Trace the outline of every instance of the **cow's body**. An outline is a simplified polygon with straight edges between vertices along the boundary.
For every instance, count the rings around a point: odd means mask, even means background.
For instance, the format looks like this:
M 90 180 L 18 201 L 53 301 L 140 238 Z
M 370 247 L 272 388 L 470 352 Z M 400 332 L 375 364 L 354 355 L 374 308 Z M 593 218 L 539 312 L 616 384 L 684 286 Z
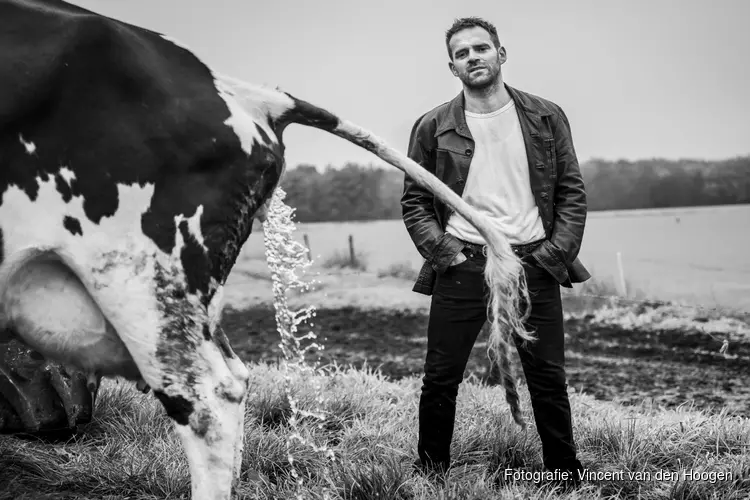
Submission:
M 1 245 L 0 290 L 3 308 L 1 321 L 37 350 L 95 373 L 146 380 L 184 436 L 193 476 L 229 486 L 240 419 L 240 408 L 249 375 L 217 328 L 220 290 L 250 230 L 254 212 L 271 194 L 282 170 L 282 147 L 269 115 L 279 115 L 272 105 L 293 105 L 277 96 L 254 107 L 238 101 L 191 52 L 157 34 L 95 15 L 60 2 L 2 2 L 0 8 L 0 222 Z
M 217 76 L 190 51 L 156 33 L 112 20 L 59 1 L 1 0 L 0 5 L 0 328 L 9 328 L 44 355 L 105 376 L 120 376 L 148 383 L 176 424 L 189 459 L 194 498 L 227 498 L 238 470 L 248 370 L 232 351 L 219 325 L 221 289 L 251 228 L 253 216 L 271 196 L 283 169 L 282 129 L 291 122 L 326 129 L 368 149 L 411 175 L 471 221 L 483 222 L 458 196 L 410 161 L 355 126 L 283 92 L 252 86 Z M 502 237 L 482 229 L 494 248 L 503 245 Z M 502 255 L 504 266 L 514 258 L 508 247 Z

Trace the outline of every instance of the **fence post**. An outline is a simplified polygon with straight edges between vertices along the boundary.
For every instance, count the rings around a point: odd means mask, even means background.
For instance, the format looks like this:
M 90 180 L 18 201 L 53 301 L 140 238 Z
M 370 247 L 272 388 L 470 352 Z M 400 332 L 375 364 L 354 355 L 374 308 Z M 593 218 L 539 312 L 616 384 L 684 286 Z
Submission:
M 308 261 L 311 261 L 311 251 L 308 236 L 306 232 L 303 236 L 304 240 L 304 243 L 307 250 L 307 255 Z
M 355 265 L 355 253 L 353 241 L 353 236 L 351 233 L 348 238 L 349 245 L 350 261 L 353 268 Z
M 622 255 L 619 250 L 616 255 L 617 257 L 617 261 L 619 276 L 620 285 L 623 296 L 627 298 L 627 289 L 626 285 L 625 274 L 622 259 Z

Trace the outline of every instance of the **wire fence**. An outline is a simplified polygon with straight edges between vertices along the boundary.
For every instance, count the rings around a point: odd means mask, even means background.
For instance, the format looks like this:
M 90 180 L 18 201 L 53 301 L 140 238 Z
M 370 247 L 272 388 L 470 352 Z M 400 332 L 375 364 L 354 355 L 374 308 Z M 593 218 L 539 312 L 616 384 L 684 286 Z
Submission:
M 696 304 L 687 304 L 674 301 L 655 299 L 640 299 L 624 297 L 613 294 L 603 294 L 603 295 L 584 292 L 570 292 L 570 296 L 583 297 L 620 302 L 632 305 L 647 305 L 651 306 L 658 305 L 667 305 L 688 310 L 693 310 L 702 313 L 707 316 L 712 313 L 717 314 L 724 314 L 729 313 L 750 316 L 750 311 L 744 310 L 740 308 L 734 308 L 726 306 L 719 306 L 709 307 Z
M 658 269 L 661 276 L 655 280 L 667 281 L 666 275 L 679 276 L 685 285 L 690 285 L 690 275 L 700 276 L 731 272 L 733 283 L 738 284 L 746 283 L 746 302 L 750 304 L 750 266 L 731 262 L 731 268 L 716 264 L 709 264 L 654 257 L 629 254 L 625 257 L 622 252 L 615 252 L 614 256 L 608 260 L 602 253 L 585 256 L 599 262 L 609 260 L 608 270 L 602 274 L 591 270 L 593 288 L 606 288 L 605 282 L 611 281 L 617 293 L 603 293 L 586 289 L 592 287 L 587 283 L 575 284 L 576 296 L 604 300 L 615 300 L 621 303 L 638 304 L 647 304 L 662 303 L 709 313 L 750 314 L 750 310 L 741 307 L 726 305 L 707 306 L 702 304 L 688 304 L 676 294 L 667 293 L 668 299 L 639 298 L 641 280 L 633 276 L 645 274 L 642 271 L 634 274 L 633 269 L 643 270 L 645 264 L 652 269 Z M 303 238 L 309 259 L 316 260 L 324 267 L 349 267 L 364 272 L 362 260 L 366 260 L 368 252 L 360 251 L 353 234 L 338 236 L 342 243 L 340 250 L 331 252 L 323 258 L 314 259 L 309 234 L 305 233 Z M 390 266 L 403 277 L 416 278 L 422 259 L 412 251 L 400 260 L 382 259 L 377 274 L 388 275 L 388 265 L 383 262 L 391 260 Z M 716 281 L 703 283 L 693 283 L 701 290 L 692 295 L 699 296 L 716 295 L 712 290 L 715 286 L 724 286 L 726 282 Z M 385 241 L 382 245 L 394 245 L 394 241 Z M 739 301 L 740 297 L 733 293 L 732 298 Z M 369 252 L 372 254 L 381 251 L 376 249 Z
M 613 301 L 620 305 L 644 305 L 663 304 L 705 315 L 750 316 L 750 260 L 733 238 L 713 246 L 709 237 L 698 238 L 692 227 L 680 229 L 680 233 L 650 234 L 650 244 L 641 246 L 638 242 L 647 240 L 643 234 L 616 240 L 605 236 L 600 227 L 582 253 L 581 259 L 592 274 L 592 279 L 582 284 L 575 284 L 573 290 L 563 289 L 564 293 L 594 300 Z M 374 273 L 379 275 L 415 279 L 423 261 L 399 221 L 378 221 L 371 223 L 318 224 L 299 227 L 296 237 L 307 248 L 308 258 L 313 261 L 313 267 L 325 274 L 334 274 L 333 268 L 350 268 L 351 272 Z M 262 247 L 256 243 L 257 248 L 248 249 L 248 258 L 262 258 Z M 647 213 L 657 219 L 664 213 Z

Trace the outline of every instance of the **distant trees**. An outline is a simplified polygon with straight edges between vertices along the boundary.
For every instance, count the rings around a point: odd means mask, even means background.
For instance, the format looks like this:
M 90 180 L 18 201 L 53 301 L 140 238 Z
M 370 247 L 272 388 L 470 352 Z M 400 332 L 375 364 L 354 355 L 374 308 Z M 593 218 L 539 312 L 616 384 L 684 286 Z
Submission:
M 589 197 L 589 206 L 592 211 L 643 208 L 657 208 L 750 203 L 750 156 L 715 162 L 688 160 L 641 160 L 636 162 L 593 160 L 581 166 Z
M 649 159 L 632 162 L 595 159 L 580 165 L 587 189 L 589 209 L 593 211 L 644 208 L 658 208 L 750 203 L 750 156 L 719 161 Z M 350 163 L 337 170 L 329 167 L 321 171 L 310 165 L 301 165 L 287 172 L 281 187 L 287 192 L 286 202 L 296 208 L 296 220 L 300 222 L 351 221 L 392 219 L 401 217 L 400 199 L 403 186 L 403 173 L 393 168 L 376 168 Z
M 350 163 L 340 169 L 328 168 L 321 172 L 311 165 L 303 165 L 287 171 L 282 186 L 287 195 L 285 202 L 296 208 L 296 220 L 304 222 L 374 220 L 398 218 L 401 214 L 400 199 L 403 182 L 403 174 L 397 170 L 390 171 L 380 168 L 371 168 Z

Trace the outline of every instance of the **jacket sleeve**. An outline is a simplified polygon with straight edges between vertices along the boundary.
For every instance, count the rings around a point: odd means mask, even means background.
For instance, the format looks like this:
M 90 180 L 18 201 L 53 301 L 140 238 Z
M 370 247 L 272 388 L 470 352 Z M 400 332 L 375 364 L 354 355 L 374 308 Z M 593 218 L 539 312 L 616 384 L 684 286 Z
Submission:
M 569 121 L 563 110 L 558 107 L 557 121 L 554 132 L 558 178 L 554 199 L 554 221 L 550 241 L 552 245 L 552 253 L 566 265 L 570 265 L 577 257 L 581 247 L 587 215 L 587 199 L 583 180 L 573 143 Z
M 403 194 L 401 200 L 403 221 L 410 236 L 418 251 L 437 273 L 443 273 L 449 266 L 454 257 L 463 249 L 463 244 L 451 234 L 443 231 L 436 216 L 435 204 L 435 197 L 431 192 L 418 184 L 405 174 Z M 423 119 L 424 115 L 417 120 L 412 129 L 409 141 L 408 152 L 408 157 L 434 175 L 436 168 L 436 154 L 432 145 L 432 135 Z

